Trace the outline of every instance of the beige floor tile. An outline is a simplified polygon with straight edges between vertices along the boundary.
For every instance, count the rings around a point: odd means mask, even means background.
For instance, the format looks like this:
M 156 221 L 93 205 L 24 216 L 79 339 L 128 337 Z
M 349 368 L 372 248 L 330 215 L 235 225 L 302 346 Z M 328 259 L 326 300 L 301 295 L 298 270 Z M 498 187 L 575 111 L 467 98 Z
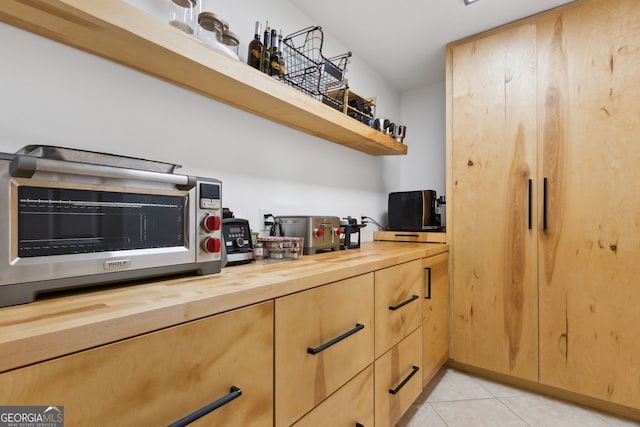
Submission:
M 611 425 L 601 416 L 599 412 L 568 403 L 543 396 L 533 394 L 520 397 L 507 397 L 499 399 L 516 413 L 530 425 L 534 427 L 610 427 Z
M 516 397 L 525 396 L 531 394 L 530 392 L 511 386 L 493 381 L 478 377 L 474 377 L 475 380 L 486 389 L 495 397 Z
M 496 398 L 489 399 L 441 402 L 430 403 L 433 407 L 444 420 L 449 427 L 528 427 L 525 422 Z
M 432 382 L 431 389 L 427 397 L 427 401 L 431 403 L 436 402 L 491 398 L 494 396 L 477 382 L 474 378 L 464 373 L 450 369 L 444 369 L 441 375 L 438 375 Z
M 413 405 L 401 419 L 397 424 L 396 427 L 447 427 L 447 425 L 431 405 L 425 402 L 419 405 Z
M 640 426 L 640 422 L 622 418 L 618 416 L 612 414 L 604 413 L 600 413 L 600 416 L 604 419 L 613 427 L 636 427 Z

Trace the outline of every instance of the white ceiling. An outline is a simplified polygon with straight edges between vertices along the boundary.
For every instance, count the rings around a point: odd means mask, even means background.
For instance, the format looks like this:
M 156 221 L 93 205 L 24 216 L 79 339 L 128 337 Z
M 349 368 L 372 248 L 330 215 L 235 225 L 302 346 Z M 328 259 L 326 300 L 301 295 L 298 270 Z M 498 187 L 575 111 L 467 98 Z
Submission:
M 288 0 L 306 14 L 326 31 L 331 34 L 356 55 L 376 70 L 397 90 L 406 91 L 445 79 L 445 44 L 518 19 L 571 2 L 571 0 L 480 0 L 465 7 L 464 0 L 324 0 L 320 1 L 300 0 Z

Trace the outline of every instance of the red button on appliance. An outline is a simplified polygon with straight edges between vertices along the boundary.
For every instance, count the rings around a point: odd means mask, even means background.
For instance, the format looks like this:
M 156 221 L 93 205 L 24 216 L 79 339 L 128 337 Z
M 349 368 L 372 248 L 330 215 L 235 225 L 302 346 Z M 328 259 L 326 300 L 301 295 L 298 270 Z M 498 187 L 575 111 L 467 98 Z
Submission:
M 204 218 L 203 222 L 203 226 L 204 228 L 207 232 L 211 232 L 219 230 L 221 226 L 221 219 L 219 216 L 213 215 L 208 215 Z
M 203 241 L 202 247 L 203 245 L 203 250 L 208 253 L 215 253 L 220 252 L 221 248 L 221 243 L 220 239 L 216 238 L 208 238 Z

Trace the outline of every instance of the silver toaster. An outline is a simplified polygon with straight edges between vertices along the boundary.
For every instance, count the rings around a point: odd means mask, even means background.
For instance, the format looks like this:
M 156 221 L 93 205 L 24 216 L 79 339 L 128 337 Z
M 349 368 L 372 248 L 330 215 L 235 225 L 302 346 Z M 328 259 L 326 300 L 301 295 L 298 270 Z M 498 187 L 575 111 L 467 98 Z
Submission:
M 303 254 L 314 254 L 319 251 L 331 251 L 340 249 L 340 236 L 343 232 L 340 226 L 340 219 L 336 216 L 278 216 L 277 219 L 280 225 L 281 234 L 290 237 L 300 237 L 304 239 Z

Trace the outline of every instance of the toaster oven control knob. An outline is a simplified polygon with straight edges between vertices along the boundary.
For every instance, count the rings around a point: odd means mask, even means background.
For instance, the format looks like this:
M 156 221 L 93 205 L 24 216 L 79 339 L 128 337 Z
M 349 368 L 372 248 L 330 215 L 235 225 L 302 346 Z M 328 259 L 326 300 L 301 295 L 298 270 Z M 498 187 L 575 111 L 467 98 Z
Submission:
M 219 238 L 210 237 L 210 238 L 205 239 L 202 244 L 203 250 L 208 253 L 216 253 L 220 252 L 221 248 L 221 242 Z
M 219 216 L 215 215 L 208 215 L 204 218 L 203 222 L 203 226 L 206 231 L 209 232 L 220 230 L 221 224 L 221 219 Z
M 344 230 L 341 228 L 334 228 L 334 232 L 337 237 L 339 237 L 343 235 L 344 234 Z
M 324 230 L 320 228 L 316 228 L 314 231 L 314 236 L 317 238 L 322 238 L 324 235 Z

